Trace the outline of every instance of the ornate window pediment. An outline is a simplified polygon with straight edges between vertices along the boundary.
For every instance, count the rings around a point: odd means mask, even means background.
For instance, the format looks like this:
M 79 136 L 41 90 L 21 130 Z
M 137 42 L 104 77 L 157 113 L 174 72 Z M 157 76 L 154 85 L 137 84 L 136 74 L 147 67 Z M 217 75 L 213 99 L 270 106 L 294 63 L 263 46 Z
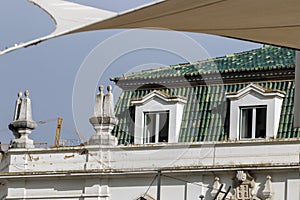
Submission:
M 286 94 L 284 92 L 273 90 L 267 89 L 255 84 L 249 84 L 248 86 L 242 89 L 235 93 L 229 93 L 226 95 L 230 102 L 230 129 L 229 138 L 233 140 L 236 139 L 244 139 L 267 138 L 276 138 L 279 124 L 281 110 L 283 98 Z
M 154 143 L 165 142 L 174 143 L 178 142 L 179 133 L 181 124 L 184 105 L 186 104 L 186 99 L 182 97 L 168 95 L 160 91 L 155 90 L 150 93 L 139 99 L 132 99 L 131 104 L 135 106 L 135 117 L 134 140 L 134 144 L 141 144 Z

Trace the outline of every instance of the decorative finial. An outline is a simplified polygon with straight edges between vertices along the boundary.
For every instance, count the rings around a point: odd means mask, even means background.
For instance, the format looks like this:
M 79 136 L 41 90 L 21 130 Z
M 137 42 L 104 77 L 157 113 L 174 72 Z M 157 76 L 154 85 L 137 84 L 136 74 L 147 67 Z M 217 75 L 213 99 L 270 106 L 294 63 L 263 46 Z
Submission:
M 110 85 L 107 86 L 107 90 L 110 94 L 112 90 L 112 86 Z
M 29 96 L 29 90 L 25 90 L 24 94 L 26 98 L 27 97 Z
M 108 85 L 107 88 L 108 93 L 104 95 L 103 112 L 103 117 L 106 117 L 115 118 L 114 107 L 114 102 L 113 95 L 111 91 L 112 90 L 112 86 Z
M 97 117 L 102 117 L 103 113 L 103 97 L 104 99 L 103 94 L 103 85 L 100 85 L 99 87 L 99 91 L 97 95 L 96 96 L 96 100 L 94 108 L 94 116 Z
M 104 96 L 103 91 L 103 87 L 104 86 L 100 85 L 98 94 L 96 96 L 96 102 L 94 108 L 94 116 L 90 118 L 90 122 L 96 131 L 96 134 L 91 137 L 88 143 L 92 145 L 117 145 L 118 142 L 116 137 L 111 134 L 114 127 L 117 123 L 117 120 L 114 113 L 114 104 L 112 90 L 112 86 L 108 85 L 107 88 L 107 92 Z
M 20 90 L 17 95 L 18 97 L 16 101 L 15 108 L 14 116 L 13 121 L 17 120 L 19 118 L 20 110 L 22 99 L 21 100 L 22 94 L 22 93 Z M 16 134 L 15 132 L 14 134 Z M 17 135 L 16 137 L 18 137 Z
M 99 91 L 102 92 L 103 92 L 103 87 L 104 89 L 103 85 L 100 85 L 99 87 Z
M 272 186 L 271 176 L 268 175 L 266 178 L 267 180 L 266 179 L 264 190 L 262 192 L 265 200 L 271 200 L 273 195 L 273 191 Z
M 21 98 L 22 96 L 22 92 L 20 90 L 18 93 L 18 98 Z
M 25 96 L 22 100 L 22 92 L 18 92 L 18 97 L 16 101 L 14 116 L 13 120 L 14 121 L 9 124 L 9 128 L 13 133 L 15 137 L 15 139 L 11 141 L 11 148 L 34 148 L 33 142 L 32 140 L 28 138 L 28 135 L 35 129 L 37 125 L 32 119 L 31 101 L 29 97 L 29 92 L 27 89 L 24 93 Z
M 214 180 L 213 187 L 211 192 L 211 196 L 214 197 L 215 197 L 218 192 L 219 189 L 221 185 L 219 177 L 215 177 Z

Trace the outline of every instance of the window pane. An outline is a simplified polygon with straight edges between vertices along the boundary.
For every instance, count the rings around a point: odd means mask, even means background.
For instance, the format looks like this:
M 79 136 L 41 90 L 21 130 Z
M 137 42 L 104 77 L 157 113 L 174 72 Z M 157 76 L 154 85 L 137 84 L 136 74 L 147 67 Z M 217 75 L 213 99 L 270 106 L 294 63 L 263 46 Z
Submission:
M 266 108 L 256 108 L 256 127 L 255 138 L 265 138 L 266 136 Z
M 252 138 L 252 109 L 241 109 L 241 129 L 240 127 L 241 131 L 241 138 Z
M 156 120 L 156 114 L 154 113 L 145 113 L 145 126 L 144 139 L 143 137 L 144 143 L 154 143 L 155 141 L 155 136 Z
M 169 123 L 169 113 L 167 112 L 165 113 L 160 113 L 159 116 L 159 139 L 158 137 L 159 142 L 168 142 Z

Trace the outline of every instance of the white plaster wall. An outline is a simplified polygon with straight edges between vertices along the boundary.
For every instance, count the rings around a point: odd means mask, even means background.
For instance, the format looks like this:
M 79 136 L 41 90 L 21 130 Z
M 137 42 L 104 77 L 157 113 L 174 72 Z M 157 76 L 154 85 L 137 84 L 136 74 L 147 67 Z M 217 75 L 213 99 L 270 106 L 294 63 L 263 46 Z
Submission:
M 9 167 L 9 171 L 11 172 L 24 171 L 22 172 L 31 171 L 49 171 L 47 170 L 55 171 L 78 170 L 85 170 L 86 155 L 81 155 L 79 151 L 74 151 L 65 152 L 63 151 L 59 151 L 56 153 L 47 153 L 38 151 L 32 154 L 31 152 L 23 152 L 23 153 L 19 151 L 15 152 L 16 154 L 11 155 L 12 162 Z
M 82 194 L 82 188 L 84 188 L 84 180 L 83 182 L 79 180 L 74 181 L 73 179 L 65 177 L 65 178 L 48 179 L 36 180 L 31 180 L 30 182 L 26 181 L 26 185 L 25 186 L 26 190 L 26 194 L 28 197 L 35 196 L 47 196 L 51 195 L 58 196 L 77 196 Z
M 10 180 L 6 182 L 8 190 L 7 193 L 7 198 L 11 196 L 22 198 L 22 197 L 26 196 L 26 193 L 27 189 L 25 183 L 25 179 L 13 179 L 15 180 Z M 51 185 L 47 186 L 50 187 L 50 186 Z
M 281 112 L 282 108 L 282 104 L 283 100 L 282 98 L 275 98 L 274 101 L 275 101 L 274 103 L 275 105 L 274 110 L 274 114 L 272 118 L 274 121 L 273 123 L 271 122 L 273 125 L 274 123 L 274 138 L 277 138 L 277 136 L 279 125 Z M 269 136 L 272 137 L 272 136 L 273 135 Z
M 176 125 L 175 130 L 175 136 L 174 141 L 176 144 L 179 140 L 179 136 L 181 125 L 182 120 L 183 116 L 183 112 L 184 108 L 185 105 L 181 103 L 177 103 L 176 106 L 176 112 L 175 121 Z M 168 142 L 171 143 L 171 142 L 172 141 Z
M 300 181 L 299 176 L 298 174 L 298 179 L 296 178 L 297 176 L 295 176 L 295 179 L 291 179 L 287 180 L 287 199 L 300 199 Z
M 97 199 L 116 200 L 122 199 L 127 200 L 133 200 L 144 194 L 148 189 L 148 194 L 156 199 L 156 181 L 150 186 L 151 182 L 156 173 L 151 174 L 140 174 L 130 175 L 126 174 L 115 176 L 101 176 L 95 177 L 88 176 L 78 177 L 62 177 L 58 179 L 54 177 L 46 179 L 21 179 L 14 181 L 10 181 L 9 185 L 9 195 L 6 199 L 62 199 L 93 200 Z M 202 194 L 205 196 L 205 200 L 212 200 L 211 189 L 216 176 L 220 178 L 220 183 L 224 184 L 224 191 L 230 186 L 232 186 L 232 179 L 235 175 L 235 171 L 228 171 L 210 172 L 171 173 L 163 173 L 170 177 L 162 176 L 161 183 L 161 199 L 188 200 L 192 200 L 199 199 L 199 195 Z M 298 199 L 300 181 L 297 170 L 279 170 L 272 172 L 272 170 L 251 170 L 250 173 L 255 179 L 256 184 L 254 190 L 258 197 L 262 199 L 262 193 L 267 175 L 271 175 L 274 194 L 272 200 L 293 200 Z M 101 187 L 109 187 L 109 195 L 101 193 Z M 229 197 L 233 194 L 231 190 L 228 196 Z M 168 177 L 180 179 L 180 180 L 173 179 Z M 205 186 L 202 189 L 201 185 Z M 186 182 L 180 181 L 185 180 Z
M 141 176 L 136 176 L 136 175 L 131 177 L 127 176 L 128 177 L 121 177 L 118 179 L 113 178 L 109 180 L 110 192 L 111 194 L 109 198 L 111 200 L 119 200 L 121 196 L 122 197 L 127 199 L 131 199 L 133 200 L 144 194 L 147 190 L 155 175 L 153 173 L 151 176 L 147 175 Z M 148 192 L 148 194 L 153 195 L 151 196 L 156 197 L 156 187 L 154 186 L 149 188 L 151 189 Z M 156 185 L 156 182 L 154 182 L 154 185 Z

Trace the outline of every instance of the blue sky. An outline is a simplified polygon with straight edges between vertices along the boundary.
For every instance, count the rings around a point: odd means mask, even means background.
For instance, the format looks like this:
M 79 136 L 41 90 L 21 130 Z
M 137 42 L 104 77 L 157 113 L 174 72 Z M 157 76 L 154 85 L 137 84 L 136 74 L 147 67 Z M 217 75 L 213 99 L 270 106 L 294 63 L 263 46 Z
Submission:
M 70 35 L 49 40 L 34 46 L 22 49 L 0 56 L 0 66 L 1 70 L 0 77 L 1 82 L 0 87 L 1 91 L 0 102 L 0 141 L 7 144 L 13 137 L 12 133 L 7 129 L 7 125 L 12 121 L 14 106 L 18 91 L 30 90 L 30 97 L 33 105 L 33 117 L 36 122 L 43 120 L 50 120 L 49 123 L 43 124 L 38 124 L 38 128 L 29 136 L 36 142 L 47 142 L 49 146 L 53 145 L 55 133 L 56 122 L 51 120 L 58 117 L 64 118 L 61 139 L 79 139 L 74 132 L 76 126 L 82 136 L 88 138 L 94 131 L 87 120 L 92 114 L 94 96 L 82 97 L 87 99 L 88 105 L 81 105 L 85 112 L 79 122 L 74 122 L 72 106 L 74 83 L 82 65 L 92 62 L 101 68 L 102 55 L 97 55 L 96 59 L 88 60 L 91 54 L 96 54 L 102 43 L 121 34 L 125 30 L 102 30 Z M 0 37 L 0 49 L 43 36 L 48 34 L 54 30 L 55 24 L 47 14 L 37 7 L 25 0 L 0 0 L 0 22 L 1 26 Z M 170 52 L 157 49 L 142 48 L 118 57 L 108 66 L 104 72 L 98 75 L 99 82 L 95 83 L 92 89 L 96 90 L 98 83 L 108 84 L 109 77 L 121 76 L 132 71 L 186 62 L 183 58 Z M 260 47 L 258 44 L 213 36 L 193 33 L 184 33 L 184 37 L 194 40 L 207 51 L 209 57 L 215 57 Z M 120 1 L 114 0 L 107 1 L 101 0 L 73 0 L 73 2 L 115 11 L 123 11 L 152 1 L 148 0 L 124 0 Z M 119 42 L 105 49 L 107 53 L 123 47 L 123 43 Z M 114 91 L 116 97 L 119 92 L 116 87 Z M 134 39 L 124 43 L 135 43 Z M 144 41 L 150 37 L 141 37 Z M 153 34 L 148 31 L 145 35 Z M 193 48 L 188 51 L 193 52 Z M 199 56 L 198 60 L 203 58 Z M 143 33 L 138 33 L 143 36 Z M 177 41 L 170 41 L 176 43 Z

